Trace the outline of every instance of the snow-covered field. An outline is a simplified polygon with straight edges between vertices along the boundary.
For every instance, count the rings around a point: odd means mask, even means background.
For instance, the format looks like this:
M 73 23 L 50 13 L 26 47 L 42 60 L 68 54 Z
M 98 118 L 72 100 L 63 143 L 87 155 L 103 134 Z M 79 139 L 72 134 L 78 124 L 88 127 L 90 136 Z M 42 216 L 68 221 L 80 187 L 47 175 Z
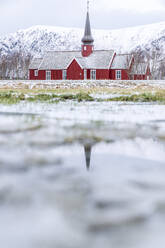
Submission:
M 164 234 L 165 226 L 165 168 L 164 164 L 165 158 L 165 110 L 164 105 L 135 103 L 128 104 L 113 102 L 80 102 L 67 101 L 56 104 L 22 102 L 15 105 L 0 105 L 0 243 L 3 248 L 81 248 L 87 247 L 96 248 L 104 247 L 123 248 L 164 248 L 165 238 Z M 85 169 L 90 159 L 90 170 Z
M 68 80 L 62 81 L 40 81 L 32 81 L 12 80 L 1 80 L 0 83 L 0 89 L 45 89 L 72 88 L 93 88 L 97 87 L 118 88 L 135 88 L 138 86 L 147 87 L 154 86 L 158 88 L 163 89 L 165 88 L 165 81 L 162 80 L 158 81 L 154 80 L 144 81 L 146 80 L 140 81 L 125 81 L 127 80 L 120 81 L 106 80 L 90 81 L 92 80 L 82 81 L 78 80 L 78 81 L 74 80 L 73 82 L 72 80 L 66 81 Z

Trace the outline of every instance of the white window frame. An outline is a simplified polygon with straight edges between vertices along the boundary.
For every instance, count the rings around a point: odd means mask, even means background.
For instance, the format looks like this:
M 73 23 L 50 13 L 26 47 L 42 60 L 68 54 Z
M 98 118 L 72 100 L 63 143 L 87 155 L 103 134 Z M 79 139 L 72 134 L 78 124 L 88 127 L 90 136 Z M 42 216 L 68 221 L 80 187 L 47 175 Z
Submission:
M 91 70 L 90 73 L 90 79 L 92 80 L 96 80 L 96 70 Z
M 120 70 L 116 70 L 116 80 L 121 80 L 122 76 L 122 71 Z
M 62 73 L 63 80 L 67 80 L 67 70 L 63 70 Z
M 84 80 L 87 80 L 87 71 L 88 70 L 84 69 Z
M 46 80 L 51 80 L 51 71 L 46 71 Z
M 84 51 L 88 50 L 87 49 L 86 45 L 85 47 L 84 45 Z
M 38 69 L 34 70 L 34 76 L 37 77 L 38 77 L 38 70 L 36 70 Z

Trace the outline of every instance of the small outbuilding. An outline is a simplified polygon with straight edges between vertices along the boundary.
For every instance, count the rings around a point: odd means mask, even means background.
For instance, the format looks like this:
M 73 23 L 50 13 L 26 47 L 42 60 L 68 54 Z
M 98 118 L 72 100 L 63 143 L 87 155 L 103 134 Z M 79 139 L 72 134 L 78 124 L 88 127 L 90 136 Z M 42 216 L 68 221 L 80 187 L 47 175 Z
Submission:
M 149 65 L 146 63 L 134 63 L 131 69 L 130 75 L 131 79 L 136 80 L 150 80 L 151 78 L 151 74 Z

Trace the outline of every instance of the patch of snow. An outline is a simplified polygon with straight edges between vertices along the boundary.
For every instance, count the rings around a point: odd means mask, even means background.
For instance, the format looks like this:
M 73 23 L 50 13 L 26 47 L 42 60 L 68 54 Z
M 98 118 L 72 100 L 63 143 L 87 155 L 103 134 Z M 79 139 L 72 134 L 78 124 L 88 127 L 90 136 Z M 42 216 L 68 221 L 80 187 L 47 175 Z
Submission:
M 36 56 L 42 56 L 46 50 L 76 50 L 81 48 L 81 39 L 83 35 L 84 29 L 68 28 L 45 26 L 35 26 L 24 30 L 20 30 L 15 33 L 10 34 L 0 37 L 0 49 L 2 54 L 8 54 L 13 52 L 22 50 L 26 53 L 29 53 Z M 129 52 L 139 47 L 143 49 L 152 49 L 155 45 L 165 51 L 165 44 L 164 40 L 165 32 L 165 22 L 158 23 L 142 26 L 120 29 L 116 30 L 93 30 L 93 36 L 95 40 L 95 49 L 113 49 L 117 52 Z

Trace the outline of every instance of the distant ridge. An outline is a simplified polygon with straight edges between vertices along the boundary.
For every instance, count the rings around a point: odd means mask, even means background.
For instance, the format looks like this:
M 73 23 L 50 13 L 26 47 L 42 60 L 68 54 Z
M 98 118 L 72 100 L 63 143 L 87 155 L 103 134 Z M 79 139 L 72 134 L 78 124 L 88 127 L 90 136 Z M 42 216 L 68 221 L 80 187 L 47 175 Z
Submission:
M 0 37 L 0 56 L 14 53 L 16 51 L 21 51 L 25 54 L 30 54 L 33 56 L 41 56 L 47 50 L 67 50 L 80 49 L 81 43 L 81 39 L 83 35 L 83 29 L 71 28 L 67 28 L 47 26 L 35 26 L 27 29 L 20 30 L 15 33 L 10 34 Z M 95 45 L 94 43 L 96 49 L 113 49 L 119 52 L 129 52 L 133 50 L 140 49 L 146 51 L 150 51 L 154 49 L 159 50 L 165 55 L 165 22 L 141 26 L 127 28 L 115 30 L 93 30 L 93 36 L 95 40 Z

